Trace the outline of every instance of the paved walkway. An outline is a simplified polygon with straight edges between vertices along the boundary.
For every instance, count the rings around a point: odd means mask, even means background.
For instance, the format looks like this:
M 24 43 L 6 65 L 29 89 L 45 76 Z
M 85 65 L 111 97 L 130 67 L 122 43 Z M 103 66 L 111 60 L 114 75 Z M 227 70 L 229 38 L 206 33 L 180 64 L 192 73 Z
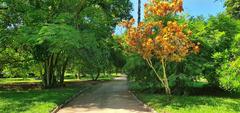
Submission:
M 150 113 L 149 109 L 144 108 L 143 105 L 138 102 L 128 91 L 126 77 L 120 77 L 110 82 L 106 82 L 98 86 L 96 86 L 96 89 L 83 94 L 78 97 L 73 101 L 71 102 L 57 113 Z

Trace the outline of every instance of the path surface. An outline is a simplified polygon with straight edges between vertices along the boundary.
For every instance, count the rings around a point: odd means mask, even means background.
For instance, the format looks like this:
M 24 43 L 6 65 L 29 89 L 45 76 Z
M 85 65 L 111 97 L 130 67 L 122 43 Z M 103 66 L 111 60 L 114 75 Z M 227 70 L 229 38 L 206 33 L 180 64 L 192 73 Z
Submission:
M 83 94 L 79 96 L 58 112 L 59 113 L 152 113 L 141 104 L 128 92 L 128 88 L 127 84 L 126 77 L 119 77 L 112 81 L 108 82 L 106 82 L 98 86 L 96 86 L 96 89 Z

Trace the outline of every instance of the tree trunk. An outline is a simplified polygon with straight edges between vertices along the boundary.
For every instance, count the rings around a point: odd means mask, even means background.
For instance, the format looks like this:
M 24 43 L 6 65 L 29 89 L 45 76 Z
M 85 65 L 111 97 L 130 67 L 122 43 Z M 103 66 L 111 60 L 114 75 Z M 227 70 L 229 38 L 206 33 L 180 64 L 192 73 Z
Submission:
M 61 70 L 60 81 L 60 86 L 63 86 L 64 80 L 64 76 L 66 69 L 69 58 L 70 57 L 67 57 L 64 62 Z
M 43 72 L 42 65 L 41 66 L 40 64 L 39 69 L 40 76 L 43 76 Z
M 44 74 L 42 74 L 42 82 L 44 89 L 47 85 L 47 66 L 48 60 L 46 60 L 43 65 L 44 69 Z
M 118 69 L 117 66 L 115 71 L 117 72 L 115 72 L 117 77 L 118 73 Z
M 111 68 L 108 70 L 108 74 L 112 76 L 112 69 Z
M 147 63 L 154 72 L 155 74 L 162 84 L 165 90 L 165 93 L 170 96 L 171 94 L 171 90 L 169 86 L 168 79 L 166 73 L 166 67 L 164 59 L 161 60 L 162 67 L 163 71 L 163 76 L 162 77 L 160 76 L 155 68 L 152 63 L 151 59 L 144 59 L 148 62 Z
M 103 72 L 104 76 L 108 75 L 106 73 L 106 69 L 104 69 Z
M 54 54 L 52 54 L 45 62 L 43 81 L 43 84 L 44 88 L 51 88 L 55 86 L 56 84 L 56 77 L 54 75 L 55 70 L 54 69 L 54 62 L 55 64 L 54 59 Z
M 55 73 L 54 68 L 54 62 L 55 64 L 54 59 L 54 54 L 52 54 L 49 67 L 50 72 L 49 73 L 50 79 L 49 77 L 50 85 L 49 83 L 49 88 L 52 88 L 56 85 L 54 84 L 56 79 L 54 76 L 55 76 L 54 73 L 55 75 L 54 71 Z M 55 80 L 54 81 L 54 79 L 55 79 Z
M 96 80 L 95 79 L 94 74 L 90 74 L 92 81 Z
M 0 78 L 3 78 L 4 77 L 3 70 L 3 66 L 0 62 Z
M 139 24 L 141 20 L 141 0 L 138 0 L 138 22 L 137 20 L 138 24 Z
M 51 87 L 52 83 L 51 84 L 52 74 L 52 66 L 53 60 L 52 62 L 53 58 L 53 55 L 51 55 L 48 59 L 48 64 L 47 62 L 46 69 L 47 69 L 46 72 L 46 77 L 47 75 L 46 79 L 47 83 L 46 85 L 47 89 L 49 87 Z
M 81 71 L 79 69 L 77 76 L 78 79 L 81 79 Z
M 161 60 L 163 71 L 163 80 L 165 87 L 165 91 L 167 95 L 171 95 L 171 90 L 169 86 L 168 79 L 166 73 L 166 65 L 164 59 Z
M 99 69 L 96 77 L 94 81 L 97 81 L 100 75 L 100 72 Z

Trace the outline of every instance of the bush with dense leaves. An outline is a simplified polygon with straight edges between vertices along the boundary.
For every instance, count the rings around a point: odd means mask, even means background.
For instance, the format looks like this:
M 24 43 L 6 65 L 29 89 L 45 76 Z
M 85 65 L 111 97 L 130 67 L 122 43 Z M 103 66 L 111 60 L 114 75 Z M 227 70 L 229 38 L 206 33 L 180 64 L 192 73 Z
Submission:
M 231 59 L 223 64 L 221 66 L 217 71 L 219 75 L 219 78 L 220 86 L 225 89 L 231 91 L 240 91 L 240 48 L 240 34 L 237 34 L 235 38 L 232 45 L 232 49 L 229 51 L 230 55 L 229 56 Z M 219 56 L 221 55 L 220 53 Z
M 234 61 L 230 62 L 228 62 L 222 65 L 220 69 L 219 68 L 218 73 L 220 76 L 219 78 L 220 86 L 227 90 L 232 91 L 240 91 L 240 57 Z

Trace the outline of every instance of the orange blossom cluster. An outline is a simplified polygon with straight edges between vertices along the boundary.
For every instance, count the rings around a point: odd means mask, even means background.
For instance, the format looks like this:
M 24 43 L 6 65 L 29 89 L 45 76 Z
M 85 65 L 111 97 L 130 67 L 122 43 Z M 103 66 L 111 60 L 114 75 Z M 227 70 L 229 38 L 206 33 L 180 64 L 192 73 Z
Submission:
M 149 59 L 155 55 L 158 59 L 162 59 L 179 62 L 190 53 L 192 52 L 196 53 L 199 52 L 199 44 L 195 44 L 191 42 L 188 38 L 192 33 L 191 31 L 187 29 L 187 25 L 185 24 L 181 25 L 179 24 L 175 21 L 168 21 L 166 25 L 165 23 L 164 25 L 162 21 L 148 22 L 140 22 L 137 27 L 133 26 L 136 20 L 132 19 L 129 21 L 124 21 L 120 24 L 127 28 L 126 42 L 129 47 L 134 51 L 138 53 L 145 59 Z M 152 1 L 154 5 L 148 6 L 148 7 L 145 12 L 152 12 L 159 16 L 166 15 L 169 11 L 175 12 L 182 11 L 182 0 L 175 0 L 171 3 L 170 3 L 163 1 L 155 2 L 157 1 L 153 0 Z M 166 4 L 166 6 L 160 6 L 160 4 Z M 155 12 L 151 10 L 153 9 L 156 10 Z
M 145 4 L 145 8 L 146 10 L 144 11 L 145 15 L 145 17 L 148 17 L 150 15 L 165 16 L 170 13 L 175 13 L 182 12 L 183 10 L 183 0 L 171 0 L 173 2 L 169 2 L 170 0 L 150 0 L 151 3 L 149 4 Z

